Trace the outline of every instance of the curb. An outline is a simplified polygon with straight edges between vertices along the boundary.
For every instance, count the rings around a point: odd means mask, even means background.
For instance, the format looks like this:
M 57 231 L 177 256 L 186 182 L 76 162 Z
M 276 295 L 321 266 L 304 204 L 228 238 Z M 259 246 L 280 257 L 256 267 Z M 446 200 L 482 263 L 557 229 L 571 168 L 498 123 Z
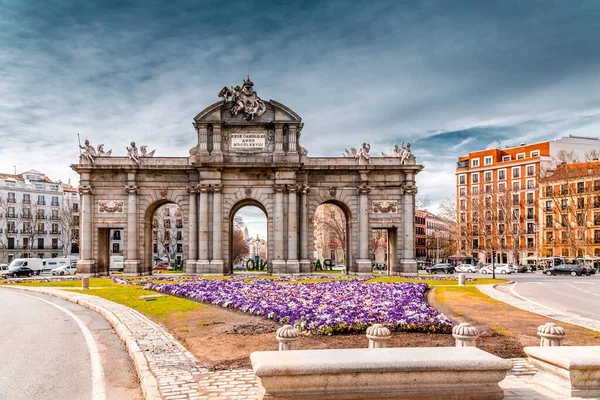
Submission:
M 56 297 L 82 306 L 98 313 L 102 315 L 110 325 L 112 325 L 115 331 L 126 347 L 136 369 L 143 395 L 145 400 L 159 400 L 163 399 L 159 392 L 157 379 L 151 372 L 146 358 L 136 342 L 132 333 L 125 324 L 121 322 L 115 314 L 103 307 L 92 304 L 85 300 L 73 298 L 66 292 L 57 289 L 51 290 L 39 288 L 19 287 L 6 287 L 13 290 L 20 290 L 44 294 Z

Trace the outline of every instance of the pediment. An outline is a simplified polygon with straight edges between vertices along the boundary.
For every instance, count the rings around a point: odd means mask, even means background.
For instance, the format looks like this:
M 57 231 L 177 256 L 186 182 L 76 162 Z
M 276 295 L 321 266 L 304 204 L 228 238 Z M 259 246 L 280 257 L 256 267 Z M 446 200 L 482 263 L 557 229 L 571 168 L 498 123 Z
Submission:
M 288 107 L 274 100 L 270 100 L 265 103 L 265 110 L 263 114 L 254 118 L 249 121 L 245 120 L 244 113 L 239 112 L 236 116 L 232 111 L 234 105 L 233 101 L 219 101 L 209 106 L 203 110 L 194 117 L 194 122 L 199 123 L 215 123 L 240 124 L 246 124 L 253 125 L 263 123 L 271 124 L 276 123 L 301 123 L 301 117 Z

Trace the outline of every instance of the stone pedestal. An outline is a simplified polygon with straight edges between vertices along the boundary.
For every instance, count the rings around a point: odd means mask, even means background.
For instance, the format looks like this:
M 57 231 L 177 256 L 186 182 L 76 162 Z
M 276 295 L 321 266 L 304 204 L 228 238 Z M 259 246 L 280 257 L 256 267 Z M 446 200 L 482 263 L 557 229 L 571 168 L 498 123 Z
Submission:
M 134 276 L 151 275 L 151 270 L 149 273 L 145 273 L 140 271 L 140 264 L 141 264 L 140 260 L 125 260 L 124 263 L 124 272 L 123 270 L 124 275 L 129 276 Z
M 416 260 L 412 259 L 405 259 L 400 261 L 401 270 L 400 273 L 401 275 L 414 276 L 418 276 L 418 266 Z
M 298 260 L 287 260 L 286 263 L 286 273 L 291 274 L 299 274 L 300 272 L 300 264 Z
M 210 261 L 210 273 L 212 274 L 219 275 L 223 275 L 225 271 L 224 270 L 224 262 L 221 260 L 214 260 Z
M 196 274 L 199 275 L 211 275 L 210 261 L 208 260 L 198 260 L 196 263 Z
M 95 260 L 78 260 L 77 263 L 77 269 L 76 274 L 82 276 L 98 276 L 98 274 L 95 269 Z
M 184 269 L 186 275 L 195 275 L 196 273 L 196 265 L 197 261 L 195 260 L 185 260 Z
M 286 274 L 286 270 L 287 264 L 285 260 L 273 260 L 271 264 L 272 264 L 272 274 L 275 275 L 281 275 Z
M 459 274 L 458 275 L 458 286 L 465 286 L 466 279 L 466 275 L 463 273 Z
M 359 275 L 371 275 L 372 273 L 372 264 L 370 260 L 366 259 L 359 259 L 357 260 L 356 261 L 356 270 L 355 272 L 350 274 Z
M 300 260 L 299 263 L 299 271 L 300 275 L 308 275 L 312 274 L 310 260 Z

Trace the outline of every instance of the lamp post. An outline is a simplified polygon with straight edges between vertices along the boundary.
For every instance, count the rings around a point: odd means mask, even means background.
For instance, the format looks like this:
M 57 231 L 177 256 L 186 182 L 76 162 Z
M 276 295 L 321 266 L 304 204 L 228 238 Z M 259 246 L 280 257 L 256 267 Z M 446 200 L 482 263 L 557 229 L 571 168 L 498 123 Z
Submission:
M 534 238 L 535 242 L 536 260 L 536 271 L 537 271 L 539 264 L 539 241 L 538 237 L 539 231 L 539 223 L 536 222 L 534 225 Z
M 495 272 L 495 250 L 492 250 L 492 271 L 493 279 L 496 279 Z
M 439 230 L 437 230 L 435 231 L 436 241 L 436 263 L 438 263 L 440 262 L 439 257 Z

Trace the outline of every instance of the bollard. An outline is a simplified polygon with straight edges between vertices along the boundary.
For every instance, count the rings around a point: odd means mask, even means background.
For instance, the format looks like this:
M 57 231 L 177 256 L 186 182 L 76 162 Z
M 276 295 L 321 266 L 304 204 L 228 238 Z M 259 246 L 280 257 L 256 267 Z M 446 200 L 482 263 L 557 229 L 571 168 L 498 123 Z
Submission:
M 455 347 L 476 347 L 476 340 L 479 335 L 478 329 L 465 322 L 453 327 L 452 334 L 455 339 Z
M 391 338 L 391 333 L 389 329 L 380 324 L 375 324 L 366 329 L 366 335 L 369 340 L 368 348 L 386 348 L 386 341 Z
M 563 346 L 563 341 L 566 335 L 564 328 L 561 327 L 551 322 L 539 326 L 537 332 L 541 339 L 540 342 L 540 347 L 557 346 Z
M 285 325 L 276 331 L 276 337 L 279 342 L 279 351 L 296 350 L 297 346 L 296 342 L 299 337 L 299 332 L 296 328 L 291 325 Z
M 85 289 L 89 289 L 89 278 L 88 276 L 84 276 L 83 278 L 82 276 L 82 289 L 87 290 Z
M 464 273 L 460 273 L 459 275 L 458 273 L 458 286 L 465 286 L 466 279 L 466 275 Z

